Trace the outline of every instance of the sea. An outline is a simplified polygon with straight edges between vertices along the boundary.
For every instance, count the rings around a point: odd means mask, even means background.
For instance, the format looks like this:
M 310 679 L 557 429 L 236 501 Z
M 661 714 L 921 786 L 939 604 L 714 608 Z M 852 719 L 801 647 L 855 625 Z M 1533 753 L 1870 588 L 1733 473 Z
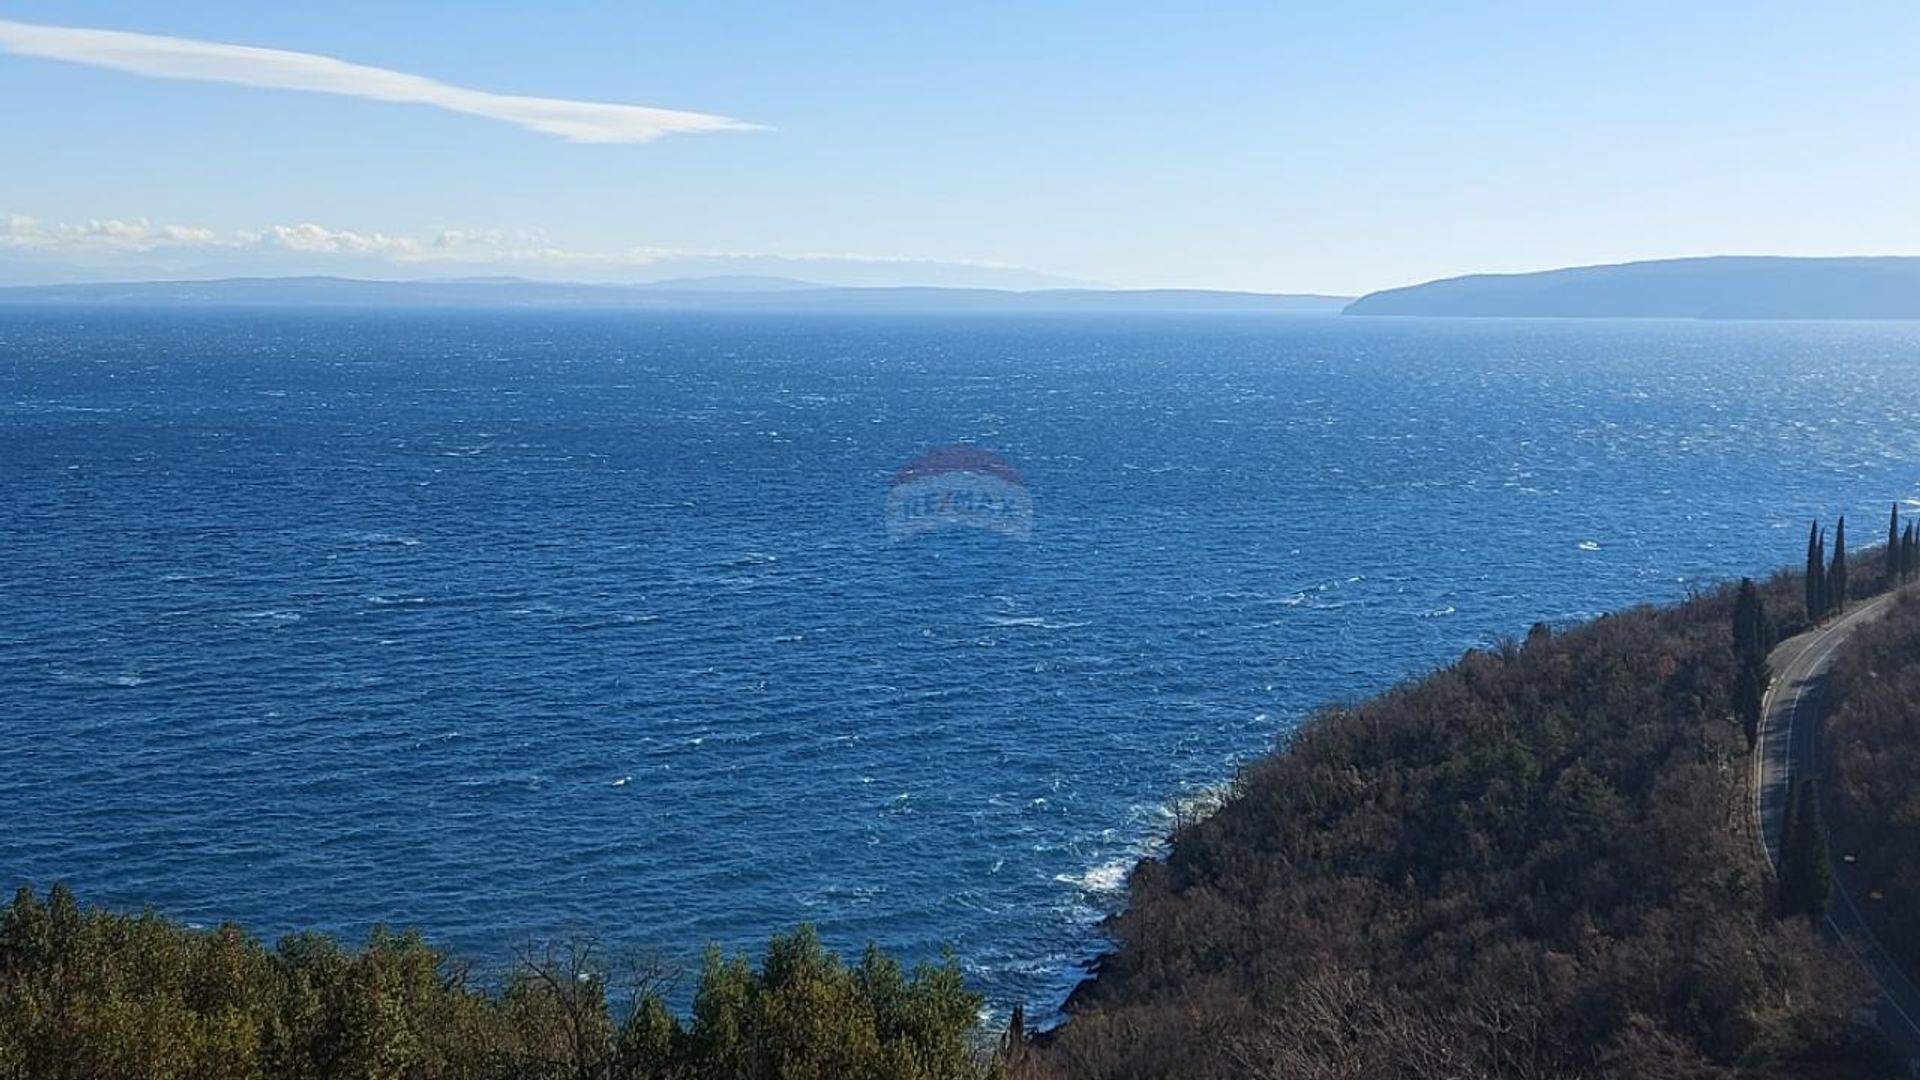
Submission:
M 1800 562 L 1810 521 L 1846 514 L 1852 547 L 1881 540 L 1893 503 L 1920 513 L 1920 324 L 1372 319 L 1325 316 L 690 314 L 7 307 L 0 310 L 0 888 L 69 882 L 85 901 L 274 936 L 311 927 L 358 939 L 376 924 L 411 927 L 484 968 L 530 942 L 582 939 L 693 971 L 708 944 L 754 956 L 770 935 L 806 922 L 844 952 L 875 942 L 912 962 L 953 956 L 993 1012 L 1050 1016 L 1104 945 L 1099 920 L 1123 902 L 1127 870 L 1311 717 L 1510 638 Z

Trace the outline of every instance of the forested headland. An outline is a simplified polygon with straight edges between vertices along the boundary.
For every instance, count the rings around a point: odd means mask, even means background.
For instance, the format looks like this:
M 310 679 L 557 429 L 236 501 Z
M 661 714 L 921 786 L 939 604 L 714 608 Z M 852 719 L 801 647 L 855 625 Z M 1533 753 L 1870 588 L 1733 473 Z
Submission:
M 1544 627 L 1359 705 L 1328 710 L 1280 751 L 1246 768 L 1219 812 L 1176 830 L 1166 857 L 1135 868 L 1125 911 L 1109 921 L 1115 948 L 1069 1003 L 1070 1020 L 1032 1046 L 1032 1075 L 1086 1077 L 1430 1078 L 1435 1077 L 1744 1078 L 1905 1076 L 1873 1032 L 1848 1022 L 1870 994 L 1858 971 L 1804 919 L 1786 913 L 1753 836 L 1750 764 L 1769 646 L 1896 580 L 1899 553 L 1856 551 L 1850 574 L 1844 532 L 1813 528 L 1807 571 L 1719 588 L 1670 607 L 1629 609 L 1559 633 Z M 1910 533 L 1895 532 L 1896 547 L 1911 555 Z

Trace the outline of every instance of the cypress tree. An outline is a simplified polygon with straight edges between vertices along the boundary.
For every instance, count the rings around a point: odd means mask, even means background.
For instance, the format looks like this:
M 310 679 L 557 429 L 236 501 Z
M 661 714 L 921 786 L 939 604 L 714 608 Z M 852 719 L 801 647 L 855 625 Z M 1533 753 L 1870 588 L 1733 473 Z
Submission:
M 1901 531 L 1898 502 L 1893 502 L 1889 528 L 1886 558 L 1887 562 L 1887 580 L 1891 584 L 1899 581 L 1901 570 Z
M 1820 806 L 1816 780 L 1802 780 L 1795 792 L 1782 840 L 1779 886 L 1779 906 L 1782 917 L 1804 915 L 1817 924 L 1827 913 L 1832 887 L 1829 842 Z
M 1840 516 L 1836 525 L 1834 552 L 1830 570 L 1826 605 L 1829 611 L 1836 614 L 1844 611 L 1848 595 L 1848 572 L 1846 558 L 1844 516 Z
M 1822 615 L 1819 606 L 1820 584 L 1823 572 L 1818 551 L 1819 525 L 1816 520 L 1810 527 L 1807 545 L 1804 575 L 1805 610 L 1808 623 L 1817 623 Z
M 1818 550 L 1818 562 L 1821 568 L 1819 573 L 1820 583 L 1820 604 L 1823 619 L 1833 612 L 1834 602 L 1831 586 L 1832 582 L 1829 566 L 1828 547 L 1825 534 L 1823 529 Z
M 1814 552 L 1810 570 L 1813 583 L 1815 603 L 1813 621 L 1817 622 L 1824 619 L 1830 607 L 1829 576 L 1827 569 L 1825 535 L 1823 529 L 1816 537 Z
M 1920 571 L 1920 527 L 1910 522 L 1906 527 L 1902 550 L 1902 579 L 1908 579 L 1914 576 L 1916 571 Z
M 1732 617 L 1732 633 L 1733 645 L 1736 656 L 1744 659 L 1763 649 L 1760 625 L 1761 617 L 1760 608 L 1761 602 L 1754 584 L 1750 578 L 1742 578 L 1738 587 Z
M 1771 676 L 1766 663 L 1764 659 L 1755 662 L 1743 662 L 1737 671 L 1733 691 L 1733 703 L 1737 720 L 1745 736 L 1750 751 L 1757 745 L 1766 681 Z

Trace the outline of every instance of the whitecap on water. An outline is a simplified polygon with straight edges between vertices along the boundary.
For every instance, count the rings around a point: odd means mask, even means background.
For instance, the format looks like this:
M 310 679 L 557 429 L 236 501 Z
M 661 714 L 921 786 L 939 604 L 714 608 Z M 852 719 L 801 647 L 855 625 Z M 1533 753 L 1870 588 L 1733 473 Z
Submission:
M 1128 876 L 1139 860 L 1139 856 L 1128 856 L 1107 861 L 1093 867 L 1080 874 L 1059 874 L 1053 879 L 1057 882 L 1072 885 L 1088 893 L 1104 895 L 1116 894 L 1124 889 Z
M 380 532 L 366 532 L 353 534 L 350 538 L 366 544 L 380 546 L 415 547 L 423 543 L 419 539 L 409 536 Z
M 1003 627 L 1025 627 L 1050 630 L 1072 629 L 1086 626 L 1088 623 L 1080 621 L 1052 621 L 1043 616 L 988 616 L 986 621 L 989 625 Z

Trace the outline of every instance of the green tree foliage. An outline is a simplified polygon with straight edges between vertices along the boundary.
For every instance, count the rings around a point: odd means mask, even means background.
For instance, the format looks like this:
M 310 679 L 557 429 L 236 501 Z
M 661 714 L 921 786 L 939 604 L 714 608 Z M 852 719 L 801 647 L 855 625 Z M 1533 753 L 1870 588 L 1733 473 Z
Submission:
M 11 1080 L 796 1080 L 855 1077 L 883 1080 L 958 1080 L 986 1075 L 972 1048 L 980 999 L 966 990 L 953 960 L 907 972 L 872 948 L 854 968 L 824 950 L 810 928 L 774 939 L 758 972 L 743 959 L 710 958 L 698 988 L 693 1024 L 686 1030 L 653 989 L 643 985 L 619 1020 L 608 1003 L 611 974 L 589 947 L 527 951 L 494 993 L 468 986 L 464 970 L 416 935 L 376 930 L 360 949 L 345 949 L 323 935 L 294 935 L 271 950 L 234 927 L 196 933 L 154 915 L 83 910 L 65 887 L 55 886 L 44 901 L 24 887 L 0 912 L 0 1078 Z
M 1731 624 L 1733 646 L 1736 656 L 1741 658 L 1765 654 L 1771 645 L 1763 601 L 1753 581 L 1749 578 L 1742 578 L 1737 588 Z
M 1732 696 L 1734 715 L 1742 730 L 1749 751 L 1757 745 L 1767 683 L 1770 677 L 1770 670 L 1764 658 L 1756 663 L 1742 661 L 1736 672 Z
M 1843 516 L 1838 519 L 1835 530 L 1834 549 L 1828 572 L 1824 603 L 1826 614 L 1838 614 L 1844 612 L 1848 599 L 1848 569 L 1845 536 L 1845 520 Z
M 1807 546 L 1804 580 L 1806 617 L 1809 623 L 1817 624 L 1825 617 L 1826 611 L 1825 595 L 1827 578 L 1824 554 L 1824 538 L 1817 521 L 1811 525 Z
M 895 960 L 870 947 L 857 966 L 849 967 L 823 950 L 812 930 L 805 928 L 773 941 L 757 979 L 742 958 L 727 959 L 710 950 L 703 972 L 691 1031 L 686 1037 L 699 1076 L 807 1080 L 862 1076 L 910 1077 L 930 1080 L 979 1076 L 968 1047 L 980 1000 L 966 991 L 951 959 L 943 966 L 923 966 L 908 976 Z
M 1902 537 L 1898 502 L 1893 502 L 1889 526 L 1886 553 L 1886 578 L 1889 583 L 1896 583 L 1901 580 L 1902 572 L 1901 556 L 1902 552 L 1901 545 Z
M 1789 811 L 1782 840 L 1779 873 L 1778 909 L 1783 917 L 1804 916 L 1817 924 L 1825 918 L 1831 898 L 1832 875 L 1828 834 L 1821 808 L 1816 779 L 1805 779 L 1797 787 Z

